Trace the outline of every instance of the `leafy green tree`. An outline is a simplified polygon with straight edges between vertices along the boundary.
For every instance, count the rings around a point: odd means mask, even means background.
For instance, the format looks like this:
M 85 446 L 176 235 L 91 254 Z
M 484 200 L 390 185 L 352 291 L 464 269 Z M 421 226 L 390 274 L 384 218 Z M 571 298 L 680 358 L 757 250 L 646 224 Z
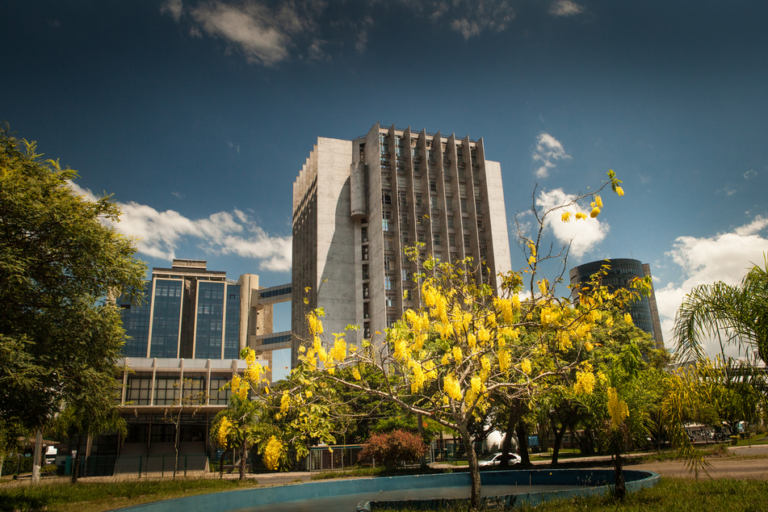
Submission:
M 74 400 L 68 403 L 62 412 L 57 415 L 49 424 L 51 431 L 58 437 L 75 441 L 76 455 L 73 460 L 71 479 L 72 484 L 77 483 L 80 471 L 80 462 L 83 458 L 82 453 L 83 443 L 89 436 L 94 437 L 107 433 L 116 432 L 120 433 L 123 439 L 127 434 L 127 424 L 120 414 L 118 406 L 119 388 L 116 381 L 113 381 L 109 390 L 100 390 L 81 388 L 81 394 Z
M 597 379 L 589 385 L 575 388 L 575 395 L 596 423 L 598 431 L 598 439 L 601 449 L 611 454 L 615 471 L 615 494 L 618 499 L 623 500 L 626 492 L 623 470 L 623 454 L 646 443 L 652 428 L 652 420 L 650 412 L 661 399 L 660 392 L 663 388 L 660 384 L 664 377 L 663 371 L 650 368 L 642 369 L 642 355 L 637 345 L 630 341 L 620 352 L 601 362 L 597 375 Z
M 110 396 L 124 335 L 119 313 L 108 299 L 120 293 L 138 296 L 147 267 L 135 257 L 135 242 L 106 226 L 102 221 L 119 221 L 120 209 L 106 196 L 92 202 L 77 195 L 68 184 L 78 173 L 69 169 L 62 170 L 57 161 L 40 159 L 35 144 L 12 137 L 7 126 L 0 130 L 0 305 L 0 421 L 6 426 L 18 425 L 30 430 L 40 429 L 65 404 L 79 404 L 85 392 L 94 392 Z
M 725 358 L 724 344 L 736 344 L 739 349 L 757 349 L 758 354 L 764 363 L 768 363 L 768 257 L 762 269 L 758 264 L 750 268 L 739 286 L 733 286 L 720 282 L 695 287 L 686 297 L 676 315 L 674 332 L 677 345 L 677 353 L 684 358 L 701 360 L 706 356 L 703 346 L 704 339 L 709 336 L 717 336 L 720 345 L 722 358 Z

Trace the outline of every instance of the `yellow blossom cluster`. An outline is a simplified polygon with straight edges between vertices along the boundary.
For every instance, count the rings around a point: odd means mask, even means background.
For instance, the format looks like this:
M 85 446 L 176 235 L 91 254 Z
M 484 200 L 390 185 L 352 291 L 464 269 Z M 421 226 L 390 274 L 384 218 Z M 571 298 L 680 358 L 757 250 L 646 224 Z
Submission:
M 361 380 L 361 375 L 358 369 L 359 368 L 354 368 L 352 372 L 354 378 L 359 381 Z
M 334 345 L 331 349 L 328 355 L 328 358 L 331 363 L 335 360 L 340 362 L 345 360 L 347 355 L 347 347 L 346 342 L 343 336 L 337 336 L 335 340 Z
M 455 400 L 461 400 L 462 396 L 460 386 L 455 376 L 451 375 L 444 376 L 444 390 L 447 395 L 451 398 Z
M 281 412 L 283 413 L 287 412 L 290 407 L 291 402 L 290 397 L 287 391 L 284 391 L 281 398 L 280 409 Z
M 530 375 L 532 371 L 532 364 L 530 360 L 528 359 L 524 359 L 526 360 L 523 360 L 520 367 L 521 367 L 521 371 L 527 375 Z
M 591 371 L 577 371 L 577 381 L 574 387 L 574 392 L 577 394 L 590 394 L 593 392 L 596 382 L 595 374 Z
M 221 420 L 217 434 L 217 439 L 218 443 L 222 448 L 227 449 L 227 436 L 232 426 L 231 420 L 225 416 Z
M 264 450 L 263 460 L 266 467 L 274 471 L 278 469 L 280 456 L 283 449 L 283 444 L 273 435 L 269 440 Z
M 307 316 L 310 333 L 313 337 L 319 335 L 323 333 L 323 326 L 322 322 L 319 318 L 317 313 L 311 311 Z
M 508 350 L 504 349 L 500 349 L 497 353 L 498 361 L 499 363 L 499 367 L 502 372 L 506 372 L 510 368 L 511 360 L 511 356 Z
M 609 387 L 608 392 L 608 411 L 611 418 L 612 428 L 614 429 L 618 429 L 625 418 L 629 416 L 629 411 L 627 403 L 619 399 L 617 391 L 615 387 Z
M 494 297 L 493 302 L 495 307 L 500 310 L 503 321 L 508 324 L 514 324 L 514 314 L 513 303 L 511 299 L 506 299 Z M 518 300 L 517 304 L 519 309 L 519 299 L 517 296 L 513 296 Z

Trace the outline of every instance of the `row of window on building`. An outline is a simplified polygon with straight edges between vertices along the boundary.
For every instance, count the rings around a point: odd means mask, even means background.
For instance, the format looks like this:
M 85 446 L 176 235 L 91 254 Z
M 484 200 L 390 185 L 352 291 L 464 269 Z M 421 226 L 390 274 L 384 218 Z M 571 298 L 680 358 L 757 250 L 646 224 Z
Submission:
M 139 306 L 132 306 L 124 296 L 120 298 L 122 320 L 126 331 L 126 342 L 123 348 L 123 355 L 127 357 L 180 358 L 181 331 L 184 300 L 194 300 L 191 296 L 187 298 L 183 297 L 184 280 L 159 279 L 155 280 L 154 293 L 150 300 L 152 281 L 147 282 L 144 292 L 144 304 Z M 194 358 L 209 359 L 233 359 L 239 356 L 240 302 L 240 286 L 221 282 L 200 281 L 198 285 L 197 306 L 193 311 L 195 315 L 193 340 Z

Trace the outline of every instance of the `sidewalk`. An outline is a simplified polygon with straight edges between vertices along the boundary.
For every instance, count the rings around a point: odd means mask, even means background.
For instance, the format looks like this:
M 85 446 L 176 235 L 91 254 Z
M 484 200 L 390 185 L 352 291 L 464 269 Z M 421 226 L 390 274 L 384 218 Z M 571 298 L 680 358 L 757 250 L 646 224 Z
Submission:
M 768 445 L 757 445 L 753 446 L 730 446 L 726 449 L 730 451 L 736 451 L 738 455 L 768 455 Z M 572 458 L 560 459 L 558 463 L 564 465 L 568 463 L 576 462 L 580 463 L 585 462 L 606 462 L 611 460 L 611 455 L 604 455 L 602 456 L 578 457 Z M 445 463 L 433 463 L 429 466 L 434 469 L 450 469 L 457 470 L 466 469 L 468 466 L 456 466 Z M 644 452 L 640 453 L 634 453 L 622 455 L 623 458 L 628 459 L 637 458 L 656 454 L 658 452 Z M 546 466 L 552 463 L 548 460 L 531 461 L 533 466 Z

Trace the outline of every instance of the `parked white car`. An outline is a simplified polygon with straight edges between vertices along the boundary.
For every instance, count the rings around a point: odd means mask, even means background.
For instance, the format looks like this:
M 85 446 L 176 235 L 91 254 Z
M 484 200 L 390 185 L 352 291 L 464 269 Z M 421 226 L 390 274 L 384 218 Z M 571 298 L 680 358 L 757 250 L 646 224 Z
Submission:
M 501 463 L 502 453 L 498 452 L 487 455 L 479 460 L 479 466 L 482 467 L 498 466 Z M 521 459 L 519 455 L 510 453 L 509 456 L 509 465 L 514 465 L 520 463 Z

